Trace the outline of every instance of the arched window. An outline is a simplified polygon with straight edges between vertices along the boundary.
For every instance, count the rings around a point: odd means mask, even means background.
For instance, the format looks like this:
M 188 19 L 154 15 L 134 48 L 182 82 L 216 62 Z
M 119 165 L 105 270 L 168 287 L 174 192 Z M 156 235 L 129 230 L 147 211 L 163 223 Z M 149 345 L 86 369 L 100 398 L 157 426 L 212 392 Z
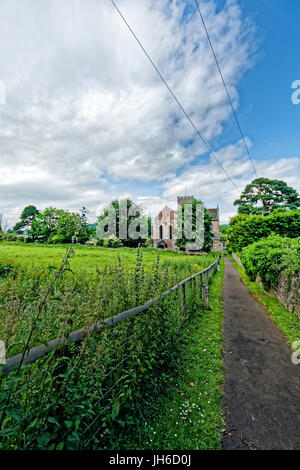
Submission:
M 169 239 L 172 240 L 172 227 L 170 224 L 169 229 Z
M 162 239 L 163 239 L 163 227 L 164 226 L 160 225 L 159 232 L 159 238 Z

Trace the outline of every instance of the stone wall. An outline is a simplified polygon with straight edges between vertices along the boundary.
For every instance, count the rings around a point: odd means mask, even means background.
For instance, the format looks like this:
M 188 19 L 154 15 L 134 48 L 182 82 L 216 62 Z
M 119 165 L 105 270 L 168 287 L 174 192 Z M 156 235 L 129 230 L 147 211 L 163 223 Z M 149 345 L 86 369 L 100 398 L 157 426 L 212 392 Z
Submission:
M 279 283 L 276 289 L 271 289 L 268 293 L 277 297 L 280 302 L 292 313 L 300 314 L 300 275 L 294 275 L 288 276 L 284 273 L 281 273 L 279 277 Z M 233 252 L 233 257 L 237 263 L 241 266 L 243 266 L 239 257 Z M 255 281 L 262 287 L 264 287 L 259 277 Z
M 232 255 L 234 259 L 237 263 L 238 264 L 243 267 L 243 265 L 238 255 L 234 253 Z
M 300 275 L 294 275 L 288 276 L 282 272 L 280 275 L 278 287 L 274 291 L 274 293 L 277 297 L 289 311 L 293 312 L 299 315 L 300 313 Z

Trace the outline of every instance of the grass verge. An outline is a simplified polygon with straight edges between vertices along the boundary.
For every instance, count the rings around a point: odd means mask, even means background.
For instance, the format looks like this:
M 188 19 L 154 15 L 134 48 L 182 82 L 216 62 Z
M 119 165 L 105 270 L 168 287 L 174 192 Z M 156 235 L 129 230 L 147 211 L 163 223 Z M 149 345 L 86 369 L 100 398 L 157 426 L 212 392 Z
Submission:
M 276 297 L 269 294 L 259 285 L 255 282 L 250 281 L 243 267 L 241 266 L 230 256 L 231 260 L 241 277 L 244 283 L 253 295 L 264 307 L 267 312 L 283 334 L 287 339 L 290 346 L 295 341 L 299 340 L 300 336 L 300 321 L 296 314 L 289 311 Z
M 223 389 L 223 379 L 224 373 L 222 361 L 223 333 L 222 335 L 223 317 L 222 288 L 223 284 L 224 263 L 222 260 L 220 272 L 214 276 L 210 287 L 210 311 L 203 310 L 187 325 L 180 363 L 179 374 L 175 377 L 169 378 L 173 385 L 170 393 L 161 398 L 156 414 L 155 419 L 145 423 L 142 438 L 137 448 L 144 449 L 179 449 L 188 450 L 221 449 L 221 435 L 224 428 L 221 407 L 221 397 Z

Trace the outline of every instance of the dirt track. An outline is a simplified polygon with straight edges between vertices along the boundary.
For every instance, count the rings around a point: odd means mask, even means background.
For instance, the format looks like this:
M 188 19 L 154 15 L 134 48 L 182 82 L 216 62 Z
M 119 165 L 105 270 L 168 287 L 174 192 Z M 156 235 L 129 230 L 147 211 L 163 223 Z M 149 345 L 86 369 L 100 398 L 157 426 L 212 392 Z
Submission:
M 223 439 L 223 449 L 300 449 L 300 365 L 293 365 L 291 361 L 291 348 L 270 318 L 252 296 L 245 285 L 241 282 L 240 277 L 229 259 L 226 259 L 223 295 L 224 303 L 224 333 L 225 337 L 224 358 L 224 365 L 226 369 L 225 380 L 225 389 L 222 405 L 226 414 L 226 433 Z

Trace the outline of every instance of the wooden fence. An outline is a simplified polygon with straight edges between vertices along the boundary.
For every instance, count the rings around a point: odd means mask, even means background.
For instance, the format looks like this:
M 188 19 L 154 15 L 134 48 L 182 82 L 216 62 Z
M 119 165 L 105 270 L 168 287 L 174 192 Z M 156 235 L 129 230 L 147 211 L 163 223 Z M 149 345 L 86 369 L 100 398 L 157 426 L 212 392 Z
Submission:
M 221 257 L 219 256 L 215 262 L 207 268 L 185 279 L 155 298 L 150 300 L 144 304 L 118 314 L 112 317 L 105 319 L 103 322 L 94 324 L 88 327 L 83 328 L 70 333 L 68 337 L 61 337 L 50 341 L 46 344 L 31 348 L 25 353 L 18 354 L 8 359 L 6 363 L 2 368 L 1 375 L 6 375 L 18 367 L 32 363 L 43 357 L 51 351 L 58 345 L 65 345 L 71 343 L 78 343 L 87 335 L 96 331 L 99 332 L 106 328 L 109 328 L 128 318 L 135 316 L 150 309 L 156 303 L 168 296 L 176 290 L 181 289 L 181 305 L 183 315 L 186 309 L 186 293 L 185 291 L 187 282 L 192 282 L 194 287 L 196 287 L 196 279 L 200 279 L 199 289 L 201 289 L 201 295 L 204 309 L 209 309 L 209 288 L 208 281 L 210 277 L 219 267 Z

